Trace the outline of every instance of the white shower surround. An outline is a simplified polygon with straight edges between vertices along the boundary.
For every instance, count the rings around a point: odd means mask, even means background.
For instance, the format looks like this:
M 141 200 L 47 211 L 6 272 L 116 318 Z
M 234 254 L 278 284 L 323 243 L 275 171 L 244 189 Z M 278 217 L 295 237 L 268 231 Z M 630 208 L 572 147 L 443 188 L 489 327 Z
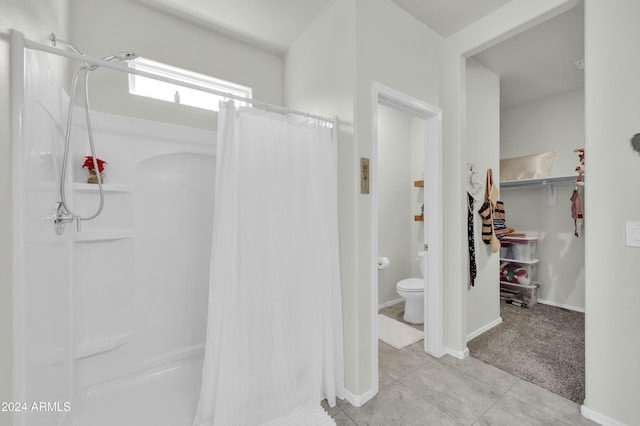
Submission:
M 213 132 L 94 112 L 92 118 L 97 155 L 109 163 L 105 171 L 105 208 L 100 218 L 82 223 L 82 231 L 68 223 L 62 236 L 55 235 L 54 226 L 42 219 L 50 215 L 57 196 L 57 178 L 62 153 L 68 97 L 52 79 L 41 54 L 28 52 L 21 138 L 14 138 L 14 221 L 15 225 L 14 280 L 14 395 L 17 402 L 58 402 L 59 411 L 13 413 L 16 425 L 26 426 L 135 424 L 174 425 L 191 423 L 199 392 L 206 324 L 214 192 L 216 136 Z M 99 198 L 97 185 L 85 184 L 86 172 L 81 166 L 83 155 L 88 155 L 83 118 L 74 125 L 68 191 L 71 206 L 81 214 L 95 210 Z M 64 412 L 64 402 L 70 402 L 71 412 Z M 83 117 L 83 111 L 77 111 L 76 117 Z

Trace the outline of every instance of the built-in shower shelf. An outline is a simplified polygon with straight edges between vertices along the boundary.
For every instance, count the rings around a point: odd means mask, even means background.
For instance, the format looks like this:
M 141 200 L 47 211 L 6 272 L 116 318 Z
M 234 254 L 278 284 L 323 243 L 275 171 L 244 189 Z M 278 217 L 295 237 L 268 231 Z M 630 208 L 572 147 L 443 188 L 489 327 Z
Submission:
M 78 232 L 73 235 L 72 239 L 77 242 L 109 241 L 133 238 L 133 233 L 130 231 L 106 232 L 98 232 L 90 231 L 88 232 Z
M 124 184 L 103 184 L 103 190 L 105 194 L 114 193 L 133 193 L 132 185 Z M 72 186 L 73 190 L 81 192 L 99 192 L 99 185 L 95 184 L 81 183 L 74 183 Z
M 133 193 L 133 186 L 129 184 L 103 184 L 103 190 L 105 194 L 116 193 Z M 79 183 L 74 183 L 68 187 L 66 191 L 71 190 L 79 192 L 99 192 L 99 187 L 97 184 Z M 41 182 L 39 183 L 29 184 L 29 189 L 33 189 L 41 191 L 57 191 L 57 183 L 51 182 Z

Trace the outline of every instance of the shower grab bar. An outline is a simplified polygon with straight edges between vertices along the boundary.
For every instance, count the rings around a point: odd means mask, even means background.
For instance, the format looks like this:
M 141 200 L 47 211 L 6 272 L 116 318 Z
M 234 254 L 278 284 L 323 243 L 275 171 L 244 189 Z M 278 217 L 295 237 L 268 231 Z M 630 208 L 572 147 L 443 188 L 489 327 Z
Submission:
M 330 118 L 301 111 L 290 109 L 286 107 L 273 104 L 213 89 L 207 88 L 190 83 L 176 80 L 169 77 L 162 76 L 96 58 L 57 48 L 44 45 L 25 38 L 23 34 L 18 31 L 11 30 L 12 33 L 18 33 L 23 39 L 23 45 L 27 48 L 66 57 L 75 60 L 129 74 L 133 74 L 205 92 L 253 105 L 255 107 L 280 113 L 300 116 L 325 122 L 335 127 L 337 123 L 337 117 Z

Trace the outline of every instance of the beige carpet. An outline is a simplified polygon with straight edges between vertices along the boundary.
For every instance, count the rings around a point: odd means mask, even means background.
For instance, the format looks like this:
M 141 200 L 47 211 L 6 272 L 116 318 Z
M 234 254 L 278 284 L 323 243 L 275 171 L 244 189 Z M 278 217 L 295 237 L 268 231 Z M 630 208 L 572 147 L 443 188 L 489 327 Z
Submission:
M 381 341 L 397 349 L 401 349 L 419 341 L 424 338 L 424 333 L 406 324 L 400 322 L 379 313 L 378 318 L 378 336 Z
M 577 403 L 582 404 L 584 400 L 584 313 L 577 312 L 538 303 L 532 308 L 522 308 L 501 302 L 502 323 L 467 343 L 471 356 L 525 380 L 540 386 Z

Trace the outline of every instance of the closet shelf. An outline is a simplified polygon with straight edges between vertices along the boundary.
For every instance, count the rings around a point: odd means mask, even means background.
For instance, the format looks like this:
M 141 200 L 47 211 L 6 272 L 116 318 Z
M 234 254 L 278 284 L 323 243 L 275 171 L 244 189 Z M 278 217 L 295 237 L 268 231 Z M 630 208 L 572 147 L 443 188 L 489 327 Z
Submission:
M 557 195 L 556 186 L 564 184 L 579 185 L 584 185 L 584 182 L 577 183 L 578 176 L 574 175 L 562 176 L 533 179 L 526 179 L 506 181 L 500 181 L 500 189 L 520 188 L 547 187 L 548 191 L 548 206 L 557 206 Z
M 578 176 L 574 175 L 566 176 L 549 177 L 533 179 L 527 179 L 504 181 L 500 181 L 500 188 L 513 188 L 528 187 L 541 186 L 563 184 L 576 184 Z

